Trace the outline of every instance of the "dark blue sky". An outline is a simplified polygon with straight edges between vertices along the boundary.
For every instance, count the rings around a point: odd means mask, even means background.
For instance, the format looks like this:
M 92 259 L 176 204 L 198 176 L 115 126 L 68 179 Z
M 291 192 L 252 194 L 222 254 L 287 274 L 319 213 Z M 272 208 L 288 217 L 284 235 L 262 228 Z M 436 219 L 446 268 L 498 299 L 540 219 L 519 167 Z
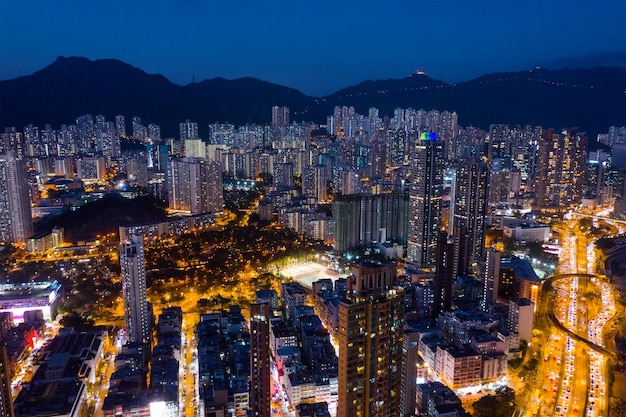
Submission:
M 48 65 L 58 56 L 84 56 L 91 59 L 117 58 L 151 73 L 160 73 L 179 85 L 219 76 L 229 79 L 250 76 L 296 88 L 310 95 L 323 95 L 367 79 L 401 78 L 418 69 L 424 70 L 429 76 L 449 82 L 463 81 L 491 72 L 529 69 L 537 65 L 551 68 L 602 65 L 626 66 L 626 0 L 462 0 L 347 1 L 343 0 L 169 0 L 0 0 L 0 80 L 29 74 Z

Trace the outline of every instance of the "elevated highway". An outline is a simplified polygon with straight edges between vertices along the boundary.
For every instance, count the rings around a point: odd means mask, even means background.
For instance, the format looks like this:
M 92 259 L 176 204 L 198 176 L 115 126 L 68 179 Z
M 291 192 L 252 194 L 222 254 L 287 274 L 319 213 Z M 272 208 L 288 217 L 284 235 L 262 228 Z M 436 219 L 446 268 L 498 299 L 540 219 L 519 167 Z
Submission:
M 616 358 L 616 354 L 607 348 L 599 345 L 581 336 L 576 332 L 574 332 L 569 329 L 559 321 L 554 312 L 554 298 L 549 296 L 552 292 L 553 288 L 552 286 L 554 282 L 558 280 L 569 279 L 576 277 L 589 279 L 594 278 L 598 279 L 594 274 L 581 274 L 571 273 L 569 274 L 562 274 L 554 276 L 545 280 L 542 287 L 542 291 L 541 295 L 543 300 L 541 304 L 545 306 L 542 313 L 560 330 L 569 336 L 573 339 L 586 345 L 591 349 L 608 356 L 612 358 Z

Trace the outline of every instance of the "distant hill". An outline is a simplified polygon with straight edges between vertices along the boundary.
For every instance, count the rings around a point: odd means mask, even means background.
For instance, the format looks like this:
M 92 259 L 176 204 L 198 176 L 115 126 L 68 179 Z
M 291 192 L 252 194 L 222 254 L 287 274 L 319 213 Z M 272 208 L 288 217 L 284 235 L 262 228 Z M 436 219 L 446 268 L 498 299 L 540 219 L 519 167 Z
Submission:
M 271 106 L 282 103 L 288 103 L 295 108 L 304 108 L 313 100 L 297 90 L 250 78 L 231 80 L 217 78 L 183 86 L 176 85 L 160 75 L 152 75 L 120 61 L 111 59 L 91 61 L 85 58 L 72 57 L 68 58 L 59 57 L 53 64 L 31 75 L 10 80 L 0 81 L 0 127 L 13 126 L 20 127 L 32 123 L 41 127 L 47 122 L 57 129 L 62 124 L 72 124 L 80 114 L 104 114 L 109 121 L 119 114 L 126 115 L 128 125 L 132 116 L 140 116 L 144 124 L 155 123 L 160 125 L 164 134 L 168 136 L 178 136 L 178 123 L 190 119 L 198 122 L 205 131 L 208 123 L 228 121 L 235 124 L 256 123 L 267 123 L 271 117 Z
M 549 70 L 541 69 L 511 73 L 499 73 L 486 75 L 470 81 L 450 85 L 435 81 L 425 76 L 416 75 L 400 80 L 369 81 L 337 92 L 323 99 L 331 105 L 353 105 L 359 114 L 364 112 L 376 102 L 381 114 L 393 114 L 394 107 L 407 107 L 456 111 L 459 116 L 459 124 L 466 126 L 471 125 L 487 129 L 490 124 L 498 123 L 539 125 L 557 128 L 577 126 L 591 133 L 605 132 L 610 125 L 626 125 L 626 68 L 608 68 L 599 67 L 585 70 Z
M 612 125 L 626 125 L 626 68 L 599 67 L 587 69 L 536 70 L 484 75 L 476 79 L 451 85 L 419 74 L 400 79 L 365 81 L 321 98 L 309 97 L 297 90 L 251 78 L 228 80 L 217 78 L 183 86 L 176 85 L 160 75 L 151 75 L 120 61 L 111 59 L 94 61 L 75 57 L 67 58 L 59 57 L 53 64 L 31 75 L 0 82 L 0 127 L 15 126 L 20 128 L 30 123 L 43 127 L 46 122 L 57 128 L 63 123 L 70 124 L 81 114 L 103 114 L 111 121 L 115 115 L 140 116 L 145 124 L 154 123 L 161 125 L 163 135 L 177 137 L 179 122 L 189 119 L 199 122 L 201 136 L 206 136 L 206 126 L 217 121 L 238 124 L 252 123 L 269 124 L 273 105 L 289 106 L 292 112 L 292 120 L 324 123 L 336 104 L 354 106 L 358 113 L 367 114 L 369 107 L 377 107 L 382 115 L 392 115 L 395 107 L 407 107 L 457 111 L 460 125 L 487 128 L 491 123 L 530 124 L 557 128 L 577 126 L 594 136 Z

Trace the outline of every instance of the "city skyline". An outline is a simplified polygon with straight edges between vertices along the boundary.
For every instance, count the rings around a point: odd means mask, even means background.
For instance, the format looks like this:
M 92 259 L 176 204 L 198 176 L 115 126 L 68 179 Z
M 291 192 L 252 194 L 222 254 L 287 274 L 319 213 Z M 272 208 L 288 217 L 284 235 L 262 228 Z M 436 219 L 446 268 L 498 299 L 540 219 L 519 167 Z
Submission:
M 133 116 L 128 131 L 125 116 L 81 115 L 60 130 L 26 126 L 22 132 L 10 127 L 0 137 L 2 146 L 32 166 L 33 213 L 48 209 L 45 204 L 75 204 L 63 189 L 75 178 L 79 195 L 118 193 L 136 199 L 139 189 L 187 215 L 153 222 L 125 219 L 117 233 L 90 230 L 97 240 L 70 246 L 48 234 L 29 237 L 21 263 L 44 275 L 39 259 L 60 262 L 49 274 L 76 282 L 70 294 L 81 315 L 87 307 L 77 297 L 96 300 L 90 309 L 97 323 L 126 324 L 126 330 L 111 346 L 93 354 L 105 365 L 89 364 L 89 381 L 102 381 L 90 392 L 86 379 L 52 353 L 57 345 L 81 346 L 79 333 L 54 339 L 41 355 L 48 361 L 14 400 L 16 416 L 23 417 L 68 403 L 64 396 L 47 406 L 38 400 L 47 388 L 67 392 L 77 413 L 85 406 L 106 417 L 118 414 L 166 415 L 245 416 L 296 417 L 312 410 L 325 417 L 441 415 L 443 409 L 463 415 L 469 406 L 478 412 L 484 393 L 495 392 L 509 412 L 514 401 L 519 415 L 554 415 L 561 409 L 576 414 L 588 403 L 586 416 L 602 414 L 611 400 L 609 374 L 599 366 L 616 351 L 598 336 L 615 310 L 612 293 L 590 248 L 597 238 L 621 227 L 619 220 L 603 217 L 614 197 L 614 214 L 623 218 L 624 170 L 611 166 L 610 152 L 587 153 L 587 136 L 571 128 L 560 133 L 531 126 L 491 125 L 489 132 L 459 124 L 456 113 L 397 108 L 390 119 L 371 107 L 366 115 L 344 105 L 326 116 L 331 133 L 321 135 L 312 123 L 289 123 L 289 108 L 279 111 L 270 126 L 210 124 L 207 142 L 197 138 L 197 121 L 179 122 L 179 138 L 161 138 L 160 127 Z M 27 300 L 52 311 L 23 314 L 24 333 L 11 332 L 12 341 L 32 340 L 28 322 L 37 317 L 42 324 L 56 313 L 48 288 Z M 4 323 L 9 328 L 25 305 L 18 283 L 1 287 L 11 295 Z M 626 126 L 609 130 L 600 140 L 618 149 L 626 146 Z M 555 246 L 553 236 L 560 242 L 560 262 L 535 249 Z M 583 235 L 593 220 L 567 220 L 575 215 L 592 216 L 597 213 L 598 230 Z M 94 285 L 110 292 L 110 303 L 102 296 L 83 294 Z M 554 369 L 564 376 L 558 386 L 542 376 Z M 577 340 L 551 339 L 561 326 Z M 541 290 L 540 272 L 547 287 L 555 283 L 553 298 Z M 573 390 L 572 398 L 551 399 L 557 391 Z M 74 391 L 56 381 L 66 371 Z M 570 365 L 587 349 L 590 362 Z M 553 189 L 567 190 L 555 208 Z M 555 357 L 556 351 L 565 352 L 561 363 L 540 358 Z M 536 389 L 543 393 L 531 404 L 525 399 Z M 518 371 L 525 357 L 539 363 Z M 96 161 L 110 161 L 107 172 L 97 168 Z M 13 358 L 27 345 L 14 343 Z M 189 195 L 198 196 L 204 203 L 196 206 Z M 213 200 L 206 186 L 224 199 Z M 569 381 L 586 386 L 575 392 Z M 141 146 L 125 148 L 129 138 Z M 110 222 L 102 210 L 98 223 Z M 601 314 L 586 313 L 587 303 Z M 474 416 L 493 416 L 490 409 Z M 590 323 L 581 331 L 580 319 Z
M 468 80 L 486 73 L 530 69 L 536 66 L 551 68 L 606 66 L 626 66 L 626 37 L 621 23 L 626 11 L 626 4 L 617 0 L 599 3 L 583 0 L 571 2 L 501 2 L 489 0 L 477 4 L 455 1 L 388 4 L 384 8 L 372 1 L 323 3 L 291 2 L 151 2 L 148 8 L 144 2 L 96 2 L 28 3 L 3 1 L 1 7 L 6 20 L 0 31 L 1 80 L 30 74 L 42 68 L 58 56 L 83 56 L 93 59 L 116 58 L 153 73 L 158 73 L 181 85 L 216 77 L 232 79 L 249 76 L 299 89 L 307 94 L 320 96 L 368 79 L 400 78 L 419 70 L 449 83 Z M 27 16 L 34 21 L 52 21 L 56 23 L 32 25 L 26 32 L 20 16 Z
M 455 415 L 481 417 L 606 416 L 626 409 L 621 383 L 625 366 L 624 298 L 626 215 L 626 2 L 622 0 L 509 0 L 337 1 L 109 0 L 40 2 L 0 0 L 0 129 L 0 397 L 0 416 L 27 417 L 61 415 L 183 417 L 398 417 Z

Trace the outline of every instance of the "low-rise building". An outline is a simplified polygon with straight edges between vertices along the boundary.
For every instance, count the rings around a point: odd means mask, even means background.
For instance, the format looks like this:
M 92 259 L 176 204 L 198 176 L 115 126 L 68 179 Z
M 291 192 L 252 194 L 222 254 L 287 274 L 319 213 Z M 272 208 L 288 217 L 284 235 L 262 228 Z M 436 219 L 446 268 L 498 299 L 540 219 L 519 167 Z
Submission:
M 451 341 L 457 341 L 462 344 L 466 344 L 470 343 L 470 333 L 474 330 L 480 330 L 488 332 L 496 330 L 499 326 L 499 321 L 495 318 L 493 314 L 478 309 L 468 310 L 469 311 L 457 310 L 448 312 L 444 312 L 439 315 L 437 322 L 445 338 Z
M 18 322 L 23 321 L 25 311 L 41 310 L 43 314 L 44 320 L 49 321 L 55 318 L 58 306 L 59 306 L 63 295 L 61 284 L 56 281 L 45 281 L 43 282 L 32 282 L 17 284 L 0 284 L 0 312 L 11 312 L 15 321 Z
M 505 352 L 505 346 L 503 341 L 497 337 L 492 335 L 489 333 L 482 330 L 475 330 L 470 332 L 470 346 L 476 350 L 479 353 L 483 355 L 487 355 L 500 354 Z
M 342 296 L 341 294 L 335 291 L 325 291 L 318 293 L 316 300 L 316 307 L 321 320 L 325 323 L 331 334 L 335 337 L 337 336 L 337 332 L 339 315 L 339 306 Z
M 303 287 L 299 283 L 295 282 L 290 282 L 281 284 L 281 304 L 286 316 L 286 319 L 289 320 L 293 319 L 295 312 L 295 307 L 305 304 L 307 300 L 307 296 Z
M 213 415 L 217 417 L 231 415 L 242 416 L 249 412 L 250 406 L 250 394 L 248 389 L 247 382 L 250 377 L 250 336 L 239 306 L 231 306 L 229 310 L 220 312 L 202 315 L 196 329 L 196 334 L 198 354 L 198 381 L 199 403 L 198 407 L 200 415 Z
M 70 417 L 77 417 L 81 415 L 86 404 L 86 385 L 84 380 L 79 378 L 64 378 L 62 379 L 33 381 L 29 384 L 24 386 L 18 395 L 14 403 L 14 407 L 15 417 L 25 417 L 42 416 L 51 417 L 55 416 Z
M 496 380 L 505 375 L 507 368 L 507 356 L 503 353 L 498 353 L 500 354 L 482 355 L 481 373 L 480 377 L 482 382 L 486 382 Z
M 109 391 L 103 403 L 102 409 L 105 417 L 116 417 L 120 415 L 149 415 L 150 411 L 150 400 L 147 389 L 147 372 L 149 359 L 146 347 L 143 343 L 128 343 L 122 347 L 120 352 L 115 359 L 115 370 L 111 376 L 109 382 Z
M 56 337 L 41 348 L 41 355 L 30 384 L 24 385 L 14 402 L 15 416 L 20 417 L 45 416 L 80 416 L 86 404 L 87 388 L 86 383 L 95 383 L 96 379 L 95 371 L 103 355 L 104 339 L 107 335 L 105 330 L 82 333 L 67 332 Z
M 520 340 L 530 342 L 532 339 L 532 332 L 534 317 L 534 303 L 526 298 L 514 300 L 509 301 L 509 310 L 507 326 L 508 333 L 518 333 Z
M 438 346 L 437 356 L 441 357 L 441 371 L 439 375 L 442 381 L 453 390 L 478 385 L 481 380 L 481 376 L 482 356 L 474 349 L 467 345 L 460 347 L 450 346 L 443 348 Z
M 296 417 L 331 417 L 329 410 L 328 404 L 325 402 L 317 402 L 313 403 L 303 403 L 296 406 Z
M 541 285 L 541 282 L 530 262 L 526 259 L 523 259 L 513 256 L 502 258 L 500 264 L 500 283 L 498 292 L 501 298 L 508 300 L 522 298 L 527 298 L 536 304 Z
M 416 407 L 417 415 L 429 417 L 438 417 L 442 415 L 450 415 L 460 417 L 464 417 L 468 415 L 463 408 L 461 401 L 451 389 L 439 382 L 430 382 L 428 383 L 418 384 L 416 388 Z
M 286 347 L 297 347 L 298 345 L 296 330 L 293 326 L 289 325 L 282 321 L 274 321 L 271 323 L 270 340 L 270 347 L 274 356 L 276 356 L 278 351 Z
M 497 334 L 498 338 L 503 341 L 504 345 L 504 353 L 508 356 L 509 360 L 519 356 L 520 352 L 520 340 L 519 333 L 512 333 L 505 329 L 500 329 Z
M 526 221 L 520 221 L 516 219 L 513 221 L 505 221 L 502 228 L 504 236 L 512 238 L 520 241 L 539 242 L 545 242 L 549 241 L 551 231 L 550 226 L 544 224 Z
M 64 239 L 64 228 L 54 228 L 49 232 L 42 232 L 27 239 L 27 248 L 28 252 L 38 255 L 44 254 L 48 251 L 62 246 Z

